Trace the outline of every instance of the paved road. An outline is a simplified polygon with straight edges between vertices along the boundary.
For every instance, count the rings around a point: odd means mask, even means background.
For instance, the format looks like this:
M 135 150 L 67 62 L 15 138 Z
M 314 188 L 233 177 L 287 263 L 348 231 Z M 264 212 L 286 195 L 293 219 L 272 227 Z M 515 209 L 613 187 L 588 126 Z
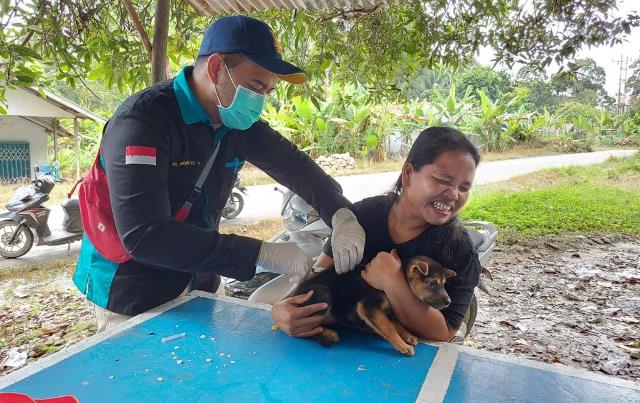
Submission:
M 525 158 L 481 163 L 476 173 L 475 184 L 477 185 L 501 181 L 517 176 L 536 171 L 541 169 L 577 165 L 589 165 L 602 162 L 613 156 L 622 157 L 634 155 L 635 150 L 615 150 L 589 153 L 567 154 L 552 156 Z M 398 177 L 399 172 L 387 172 L 352 176 L 336 177 L 343 189 L 346 197 L 353 202 L 368 197 L 381 194 L 392 189 Z M 282 198 L 280 193 L 273 191 L 274 185 L 249 186 L 244 210 L 236 220 L 256 220 L 279 216 Z
M 497 161 L 481 163 L 476 174 L 475 184 L 483 184 L 500 181 L 546 168 L 580 165 L 589 165 L 602 162 L 612 156 L 623 157 L 632 155 L 636 150 L 617 150 L 588 153 L 570 154 Z M 244 222 L 265 219 L 279 216 L 282 198 L 280 193 L 273 190 L 275 185 L 260 185 L 258 186 L 249 186 L 244 209 L 235 222 Z M 343 187 L 346 197 L 353 201 L 383 193 L 391 189 L 398 176 L 398 172 L 370 174 L 340 177 L 336 178 Z M 0 268 L 16 265 L 26 265 L 43 263 L 52 259 L 64 258 L 67 254 L 67 246 L 36 247 L 22 258 L 10 260 L 0 260 Z M 53 207 L 50 221 L 53 227 L 61 223 L 63 214 L 60 207 Z M 80 242 L 77 242 L 71 246 L 70 256 L 74 256 L 78 254 Z

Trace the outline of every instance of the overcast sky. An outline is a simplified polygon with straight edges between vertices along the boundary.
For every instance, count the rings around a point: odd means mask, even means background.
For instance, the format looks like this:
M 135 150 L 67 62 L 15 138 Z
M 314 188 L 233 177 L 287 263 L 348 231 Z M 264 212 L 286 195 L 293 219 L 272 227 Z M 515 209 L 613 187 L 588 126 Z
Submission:
M 607 76 L 606 90 L 611 96 L 615 96 L 618 90 L 619 65 L 614 60 L 620 60 L 620 56 L 628 57 L 632 60 L 640 58 L 640 28 L 635 28 L 622 44 L 613 47 L 603 46 L 582 49 L 578 54 L 578 58 L 593 58 L 597 63 L 605 69 Z M 614 15 L 620 16 L 625 15 L 632 11 L 640 12 L 640 0 L 618 0 L 618 10 Z M 483 64 L 492 65 L 491 60 L 493 56 L 491 49 L 484 49 L 478 57 L 479 62 Z M 556 66 L 549 69 L 549 73 L 556 72 L 558 68 Z M 514 74 L 520 68 L 514 67 Z M 632 74 L 630 68 L 628 75 Z

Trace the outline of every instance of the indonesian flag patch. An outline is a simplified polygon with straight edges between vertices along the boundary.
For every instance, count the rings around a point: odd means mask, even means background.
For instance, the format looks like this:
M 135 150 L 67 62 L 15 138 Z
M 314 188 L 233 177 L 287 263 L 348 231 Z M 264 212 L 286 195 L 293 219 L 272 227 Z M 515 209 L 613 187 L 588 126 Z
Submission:
M 126 157 L 126 164 L 152 165 L 155 166 L 156 164 L 156 159 L 157 151 L 156 147 L 140 146 L 127 146 L 125 151 Z

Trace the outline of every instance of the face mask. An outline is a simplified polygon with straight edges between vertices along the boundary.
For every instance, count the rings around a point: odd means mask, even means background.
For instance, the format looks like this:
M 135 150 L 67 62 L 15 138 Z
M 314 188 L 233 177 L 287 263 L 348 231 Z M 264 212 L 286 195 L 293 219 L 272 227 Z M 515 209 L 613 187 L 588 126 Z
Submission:
M 265 97 L 240 85 L 236 85 L 232 77 L 228 68 L 225 62 L 225 68 L 236 90 L 234 98 L 231 104 L 227 107 L 223 106 L 214 84 L 214 90 L 218 99 L 218 110 L 223 124 L 228 128 L 242 130 L 246 130 L 257 121 L 262 111 L 265 101 Z

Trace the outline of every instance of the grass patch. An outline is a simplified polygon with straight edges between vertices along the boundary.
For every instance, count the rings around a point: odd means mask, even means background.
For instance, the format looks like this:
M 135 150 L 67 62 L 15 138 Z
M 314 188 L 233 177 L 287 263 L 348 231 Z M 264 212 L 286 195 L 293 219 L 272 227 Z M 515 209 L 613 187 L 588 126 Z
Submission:
M 579 186 L 586 183 L 608 186 L 613 186 L 628 190 L 640 190 L 640 153 L 636 153 L 633 157 L 625 158 L 612 157 L 603 163 L 589 166 L 575 166 L 559 168 L 546 169 L 519 176 L 506 181 L 479 186 L 473 190 L 474 197 L 489 193 L 543 189 L 560 185 Z
M 613 187 L 585 184 L 578 186 L 555 186 L 545 189 L 522 192 L 488 194 L 472 199 L 464 212 L 464 216 L 493 222 L 498 227 L 515 229 L 526 235 L 543 235 L 576 232 L 605 232 L 640 235 L 640 192 L 627 191 Z
M 76 181 L 66 181 L 64 182 L 56 182 L 54 187 L 49 196 L 49 201 L 44 204 L 50 207 L 54 205 L 59 204 L 67 197 L 67 193 L 71 190 Z M 4 209 L 4 205 L 9 201 L 17 187 L 28 186 L 30 182 L 25 181 L 20 183 L 5 185 L 0 185 L 0 205 L 1 209 Z
M 37 345 L 34 350 L 37 351 L 39 355 L 43 355 L 55 353 L 61 349 L 61 347 L 56 345 L 49 342 L 48 342 Z
M 17 345 L 26 343 L 30 341 L 34 340 L 42 336 L 42 334 L 43 334 L 41 329 L 35 329 L 17 336 L 14 343 Z M 3 336 L 11 336 L 9 335 L 4 335 L 3 333 Z
M 220 233 L 225 234 L 232 234 L 245 236 L 263 240 L 267 240 L 282 231 L 284 227 L 283 226 L 282 219 L 280 218 L 274 218 L 257 221 L 253 221 L 244 223 L 236 223 L 228 224 L 227 221 L 223 221 L 220 226 Z
M 477 189 L 462 214 L 463 218 L 485 220 L 492 222 L 500 229 L 502 241 L 515 242 L 521 238 L 540 237 L 573 233 L 599 233 L 640 236 L 640 155 L 636 153 L 635 157 L 624 159 L 613 158 L 601 164 L 585 167 L 574 167 L 551 169 L 515 178 L 504 182 L 482 186 Z
M 562 153 L 550 146 L 532 146 L 524 144 L 522 145 L 517 145 L 508 150 L 500 151 L 486 151 L 481 154 L 483 162 L 512 159 L 533 157 L 553 155 L 558 155 Z
M 50 262 L 32 265 L 6 267 L 0 270 L 0 283 L 17 278 L 34 282 L 38 282 L 47 281 L 53 278 L 58 274 L 69 273 L 75 269 L 76 259 L 75 257 L 56 260 Z
M 71 327 L 68 330 L 66 336 L 65 334 L 65 339 L 75 336 L 83 332 L 88 331 L 95 331 L 97 327 L 95 323 L 93 322 L 86 321 L 84 322 L 80 322 L 75 324 Z

